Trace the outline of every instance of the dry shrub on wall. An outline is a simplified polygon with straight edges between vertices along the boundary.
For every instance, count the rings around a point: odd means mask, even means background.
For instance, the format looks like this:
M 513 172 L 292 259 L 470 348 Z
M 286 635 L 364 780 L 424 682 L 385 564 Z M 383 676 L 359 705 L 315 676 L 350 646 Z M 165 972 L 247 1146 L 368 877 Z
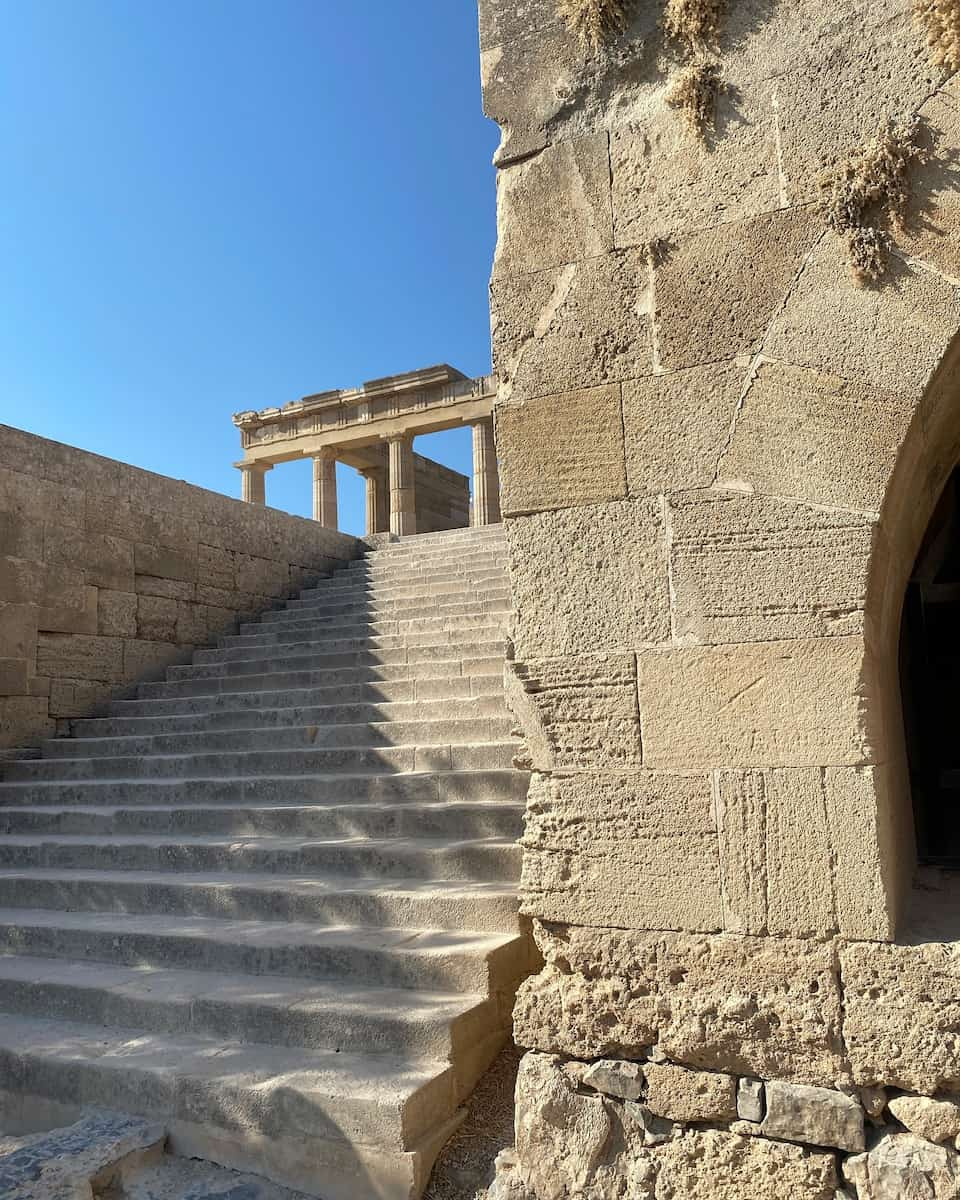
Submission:
M 557 0 L 557 11 L 571 32 L 596 52 L 606 39 L 624 31 L 626 27 L 631 0 Z
M 827 194 L 827 214 L 829 226 L 846 238 L 851 267 L 856 278 L 862 283 L 878 283 L 886 273 L 892 243 L 889 228 L 902 230 L 911 193 L 910 172 L 913 165 L 926 161 L 928 155 L 919 142 L 921 128 L 918 120 L 906 124 L 889 122 L 881 128 L 870 144 L 847 160 L 840 168 L 827 174 L 823 181 Z
M 934 63 L 951 71 L 960 70 L 960 0 L 913 0 L 913 10 L 915 19 L 925 32 Z
M 679 43 L 687 58 L 715 44 L 725 7 L 725 0 L 667 0 L 662 22 L 663 28 L 668 38 Z
M 708 133 L 714 129 L 717 101 L 724 88 L 719 66 L 713 63 L 698 63 L 685 68 L 676 76 L 667 96 L 667 102 L 682 112 L 688 123 L 701 139 L 705 140 Z

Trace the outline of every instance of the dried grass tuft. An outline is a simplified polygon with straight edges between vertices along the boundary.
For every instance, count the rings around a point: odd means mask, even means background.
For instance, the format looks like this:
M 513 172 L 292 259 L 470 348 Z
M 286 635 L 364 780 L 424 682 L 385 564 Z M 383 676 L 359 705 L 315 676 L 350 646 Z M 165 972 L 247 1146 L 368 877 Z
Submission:
M 668 38 L 679 43 L 687 58 L 715 44 L 727 0 L 667 0 L 662 23 L 663 28 Z
M 719 66 L 714 63 L 698 63 L 684 68 L 676 77 L 666 97 L 669 104 L 680 110 L 687 122 L 701 140 L 706 140 L 707 136 L 715 127 L 717 101 L 725 88 Z
M 912 166 L 926 161 L 929 155 L 919 143 L 920 125 L 916 120 L 907 124 L 889 122 L 881 128 L 870 144 L 823 180 L 827 193 L 827 216 L 829 225 L 846 238 L 851 266 L 855 276 L 862 283 L 878 283 L 886 273 L 892 241 L 888 228 L 902 230 L 911 194 L 910 173 Z
M 933 61 L 937 65 L 951 71 L 960 70 L 960 0 L 913 0 L 914 19 L 925 32 Z
M 557 11 L 571 32 L 594 51 L 598 51 L 605 40 L 625 30 L 631 0 L 557 0 Z

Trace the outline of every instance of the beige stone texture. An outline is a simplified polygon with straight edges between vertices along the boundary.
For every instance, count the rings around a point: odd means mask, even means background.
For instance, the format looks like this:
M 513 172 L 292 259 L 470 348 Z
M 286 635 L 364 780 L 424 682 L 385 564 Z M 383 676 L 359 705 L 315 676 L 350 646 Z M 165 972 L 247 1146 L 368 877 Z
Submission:
M 41 633 L 38 640 L 37 669 L 39 674 L 105 682 L 120 682 L 123 678 L 123 642 L 118 638 L 95 637 L 76 634 Z
M 849 944 L 840 952 L 845 998 L 844 1032 L 854 1079 L 859 1085 L 887 1085 L 929 1095 L 942 1091 L 960 1091 L 960 948 L 956 943 L 932 943 L 912 945 Z
M 645 1091 L 645 1077 L 644 1068 L 637 1063 L 615 1060 L 601 1060 L 591 1066 L 583 1073 L 582 1083 L 595 1090 L 618 1099 L 633 1101 L 640 1099 Z
M 823 763 L 858 765 L 871 761 L 873 741 L 865 712 L 864 647 L 862 639 L 852 636 L 714 647 L 644 650 L 638 654 L 638 686 L 645 765 L 653 768 L 687 770 L 772 766 L 799 766 Z M 823 721 L 824 712 L 833 714 L 829 724 Z
M 717 1130 L 686 1132 L 678 1140 L 669 1142 L 656 1152 L 658 1163 L 656 1198 L 669 1197 L 686 1200 L 781 1200 L 803 1197 L 807 1200 L 833 1200 L 837 1183 L 834 1155 L 804 1150 L 799 1147 Z
M 682 1122 L 723 1122 L 735 1120 L 737 1116 L 736 1094 L 737 1082 L 733 1076 L 715 1072 L 695 1071 L 665 1063 L 648 1063 L 643 1069 L 647 1085 L 645 1101 L 647 1107 L 656 1115 Z
M 728 486 L 869 513 L 879 512 L 897 453 L 912 418 L 913 407 L 898 398 L 815 370 L 774 363 L 763 363 L 750 387 L 727 450 L 720 462 L 719 483 Z
M 517 666 L 508 675 L 507 701 L 527 730 L 527 746 L 533 767 L 539 770 L 583 770 L 635 768 L 641 764 L 640 730 L 636 702 L 636 660 L 632 653 L 534 660 Z
M 923 123 L 922 136 L 930 158 L 912 173 L 911 199 L 908 206 L 905 230 L 897 232 L 897 243 L 902 252 L 942 272 L 956 282 L 960 279 L 960 198 L 958 184 L 958 170 L 960 166 L 960 90 L 954 77 L 922 106 L 920 113 Z
M 931 1142 L 942 1143 L 956 1138 L 960 1133 L 960 1102 L 954 1099 L 938 1099 L 904 1094 L 891 1099 L 888 1105 L 890 1114 L 911 1132 Z
M 758 351 L 774 315 L 786 296 L 805 259 L 821 234 L 822 220 L 816 214 L 802 210 L 788 210 L 719 226 L 684 236 L 656 270 L 656 328 L 660 362 L 664 368 L 677 369 Z
M 644 772 L 533 777 L 529 794 L 525 828 L 522 891 L 523 910 L 552 921 L 643 929 L 721 929 L 723 921 L 717 863 L 717 836 L 711 780 L 707 775 L 690 776 Z
M 765 1085 L 766 1112 L 761 1132 L 767 1137 L 821 1146 L 834 1147 L 850 1152 L 859 1152 L 865 1148 L 864 1111 L 859 1101 L 836 1090 L 774 1080 Z
M 622 399 L 627 487 L 631 496 L 711 486 L 737 406 L 747 369 L 744 363 L 736 362 L 714 363 L 622 383 Z
M 518 659 L 639 647 L 668 640 L 670 633 L 669 600 L 662 504 L 656 498 L 574 508 L 516 518 L 507 523 L 507 534 L 513 601 L 518 616 L 514 634 Z
M 861 633 L 874 526 L 862 517 L 758 497 L 712 494 L 707 498 L 684 495 L 670 498 L 668 513 L 675 633 L 680 642 L 715 644 L 854 634 Z
M 847 1159 L 843 1166 L 844 1179 L 855 1187 L 858 1200 L 953 1200 L 960 1194 L 960 1155 L 945 1147 L 936 1145 L 908 1133 L 888 1133 L 883 1136 L 869 1152 Z
M 551 145 L 534 157 L 499 172 L 497 181 L 498 235 L 494 276 L 524 274 L 605 254 L 613 248 L 613 234 L 610 193 L 610 166 L 607 133 L 599 133 L 583 139 Z
M 511 515 L 626 498 L 626 485 L 620 384 L 499 406 L 497 417 L 500 445 L 501 508 L 504 514 Z
M 138 598 L 137 593 L 101 589 L 98 598 L 98 632 L 101 636 L 116 637 L 135 637 L 137 633 L 137 620 Z
M 494 280 L 491 291 L 493 357 L 501 401 L 520 400 L 600 386 L 649 374 L 653 367 L 648 266 L 643 253 L 635 250 L 613 253 L 532 274 Z

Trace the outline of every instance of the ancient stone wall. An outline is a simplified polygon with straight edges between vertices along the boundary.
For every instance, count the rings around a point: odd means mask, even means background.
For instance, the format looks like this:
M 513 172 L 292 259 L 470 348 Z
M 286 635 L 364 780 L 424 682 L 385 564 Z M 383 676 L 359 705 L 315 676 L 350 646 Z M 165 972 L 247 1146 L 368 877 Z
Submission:
M 416 527 L 419 534 L 466 527 L 470 524 L 470 481 L 468 477 L 426 457 L 415 453 Z
M 947 1196 L 960 1177 L 955 1099 L 960 1090 L 960 926 L 953 892 L 938 878 L 919 893 L 898 684 L 897 650 L 904 588 L 934 504 L 960 453 L 960 174 L 957 6 L 894 0 L 529 0 L 480 0 L 485 110 L 502 125 L 498 188 L 499 239 L 491 289 L 497 441 L 515 608 L 510 690 L 533 770 L 524 843 L 523 899 L 547 962 L 518 1000 L 515 1035 L 533 1054 L 520 1074 L 516 1185 L 544 1200 L 568 1196 L 832 1196 L 838 1180 L 868 1197 Z M 951 1094 L 945 1125 L 923 1124 L 911 1095 Z
M 357 540 L 274 510 L 260 508 L 9 428 L 0 426 L 0 748 L 28 745 L 56 731 L 57 722 L 84 715 L 125 686 L 188 658 L 195 646 L 207 643 L 305 585 L 311 579 L 357 556 Z

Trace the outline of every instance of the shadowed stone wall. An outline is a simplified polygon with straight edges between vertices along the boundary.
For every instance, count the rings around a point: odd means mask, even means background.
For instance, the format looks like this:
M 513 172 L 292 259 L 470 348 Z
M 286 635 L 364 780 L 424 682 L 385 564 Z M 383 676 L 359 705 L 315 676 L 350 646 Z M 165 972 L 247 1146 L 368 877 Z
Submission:
M 125 686 L 190 657 L 192 651 L 300 589 L 311 579 L 357 556 L 356 539 L 274 510 L 260 508 L 7 427 L 0 427 L 0 749 L 31 744 L 56 732 L 57 722 L 85 715 Z
M 960 927 L 951 880 L 928 876 L 919 891 L 899 696 L 897 650 L 904 587 L 936 500 L 960 453 L 960 393 L 954 336 L 960 324 L 960 88 L 905 0 L 754 0 L 716 5 L 680 0 L 593 5 L 613 18 L 595 47 L 580 41 L 562 17 L 591 8 L 577 0 L 480 0 L 485 110 L 502 125 L 498 188 L 499 238 L 491 289 L 497 439 L 515 611 L 510 691 L 533 771 L 524 841 L 523 898 L 547 964 L 521 991 L 515 1015 L 517 1042 L 530 1049 L 518 1082 L 518 1158 L 502 1184 L 538 1197 L 829 1197 L 842 1182 L 862 1200 L 911 1194 L 945 1198 L 959 1179 Z M 714 81 L 699 129 L 682 102 L 688 81 Z M 698 15 L 720 13 L 691 39 L 667 39 L 662 23 L 678 13 L 695 29 Z M 945 1105 L 940 1126 L 917 1114 L 937 1092 Z M 880 180 L 859 209 L 859 180 Z

